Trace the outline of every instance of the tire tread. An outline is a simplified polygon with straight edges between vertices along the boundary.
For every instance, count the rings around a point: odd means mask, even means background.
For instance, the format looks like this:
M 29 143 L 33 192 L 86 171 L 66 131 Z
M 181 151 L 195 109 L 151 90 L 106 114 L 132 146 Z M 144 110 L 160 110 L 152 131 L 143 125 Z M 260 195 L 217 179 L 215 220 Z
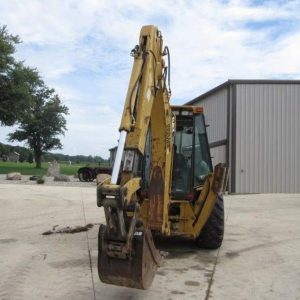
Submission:
M 218 196 L 214 207 L 210 217 L 207 221 L 200 234 L 196 241 L 198 246 L 205 249 L 218 249 L 221 245 L 223 240 L 224 230 L 224 205 L 222 196 Z

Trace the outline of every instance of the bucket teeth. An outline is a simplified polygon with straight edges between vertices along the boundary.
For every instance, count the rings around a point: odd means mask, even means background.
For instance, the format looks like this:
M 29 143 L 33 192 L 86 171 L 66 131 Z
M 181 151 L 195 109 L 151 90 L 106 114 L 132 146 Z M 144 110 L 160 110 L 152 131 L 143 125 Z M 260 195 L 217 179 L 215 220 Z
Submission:
M 156 272 L 157 268 L 161 265 L 164 255 L 158 251 L 155 247 L 152 236 L 151 231 L 147 229 L 135 231 L 132 241 L 132 245 L 130 253 L 126 256 L 122 253 L 118 253 L 116 248 L 116 252 L 112 254 L 112 251 L 106 251 L 111 248 L 107 246 L 109 242 L 105 240 L 105 234 L 106 226 L 101 225 L 99 229 L 99 234 L 98 239 L 99 243 L 98 266 L 98 272 L 101 281 L 105 283 L 140 289 L 146 289 L 150 287 Z

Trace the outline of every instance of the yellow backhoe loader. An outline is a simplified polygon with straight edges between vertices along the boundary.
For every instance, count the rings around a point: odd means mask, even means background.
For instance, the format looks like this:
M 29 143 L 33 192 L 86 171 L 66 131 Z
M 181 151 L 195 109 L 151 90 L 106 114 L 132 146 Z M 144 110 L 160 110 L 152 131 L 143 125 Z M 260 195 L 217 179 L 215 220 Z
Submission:
M 106 225 L 100 225 L 98 239 L 99 246 L 98 261 L 98 269 L 100 280 L 105 283 L 142 289 L 147 289 L 152 283 L 156 270 L 161 264 L 164 254 L 155 247 L 152 234 L 158 234 L 164 236 L 183 236 L 192 238 L 201 247 L 214 249 L 221 246 L 224 229 L 224 212 L 222 194 L 226 179 L 226 167 L 222 164 L 217 165 L 213 172 L 203 111 L 202 107 L 182 106 L 170 106 L 170 57 L 168 47 L 163 47 L 162 33 L 154 26 L 144 26 L 141 30 L 138 44 L 131 52 L 134 62 L 120 127 L 120 136 L 111 177 L 104 179 L 98 175 L 97 182 L 97 205 L 104 208 Z

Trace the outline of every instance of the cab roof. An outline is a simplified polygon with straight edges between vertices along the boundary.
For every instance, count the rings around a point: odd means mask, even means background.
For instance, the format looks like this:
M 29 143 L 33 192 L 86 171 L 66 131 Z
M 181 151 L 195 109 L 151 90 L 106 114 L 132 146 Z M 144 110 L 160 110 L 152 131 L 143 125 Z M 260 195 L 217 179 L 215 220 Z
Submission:
M 200 114 L 204 112 L 203 107 L 198 106 L 182 105 L 184 106 L 171 105 L 172 112 L 173 111 L 190 111 L 194 114 Z

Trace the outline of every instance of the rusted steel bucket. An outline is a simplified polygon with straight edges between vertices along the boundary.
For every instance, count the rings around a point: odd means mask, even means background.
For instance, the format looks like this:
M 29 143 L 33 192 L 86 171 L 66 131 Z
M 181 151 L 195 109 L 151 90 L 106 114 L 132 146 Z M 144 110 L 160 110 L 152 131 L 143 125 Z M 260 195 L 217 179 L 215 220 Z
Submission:
M 150 230 L 140 230 L 135 232 L 132 241 L 132 248 L 131 252 L 126 259 L 113 257 L 106 252 L 105 229 L 100 226 L 98 240 L 99 244 L 98 263 L 98 271 L 100 280 L 105 283 L 140 289 L 147 289 L 151 285 L 157 269 L 160 265 L 163 257 L 161 253 L 155 248 L 151 232 Z

